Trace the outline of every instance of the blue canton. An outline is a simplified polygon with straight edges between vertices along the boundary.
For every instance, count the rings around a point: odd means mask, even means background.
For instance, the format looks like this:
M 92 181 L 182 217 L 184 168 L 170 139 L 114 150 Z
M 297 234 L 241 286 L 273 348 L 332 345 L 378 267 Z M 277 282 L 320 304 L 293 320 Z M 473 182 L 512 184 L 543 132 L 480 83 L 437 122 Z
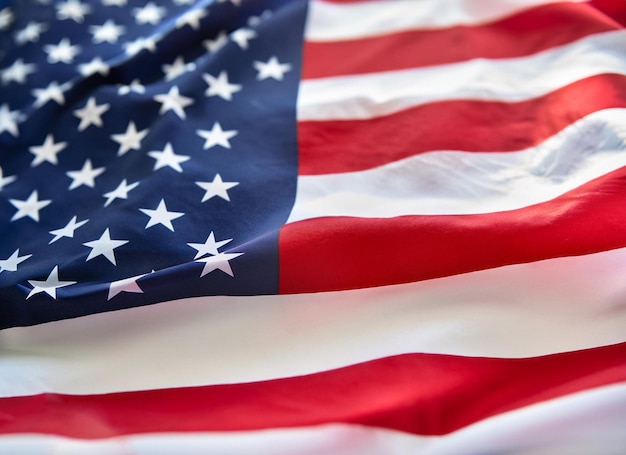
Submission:
M 158 2 L 123 0 L 80 0 L 0 2 L 0 327 L 20 326 L 176 299 L 204 295 L 248 295 L 277 293 L 278 277 L 278 231 L 287 218 L 295 196 L 297 172 L 297 149 L 295 104 L 300 73 L 302 38 L 306 5 L 304 1 L 209 1 L 177 0 Z

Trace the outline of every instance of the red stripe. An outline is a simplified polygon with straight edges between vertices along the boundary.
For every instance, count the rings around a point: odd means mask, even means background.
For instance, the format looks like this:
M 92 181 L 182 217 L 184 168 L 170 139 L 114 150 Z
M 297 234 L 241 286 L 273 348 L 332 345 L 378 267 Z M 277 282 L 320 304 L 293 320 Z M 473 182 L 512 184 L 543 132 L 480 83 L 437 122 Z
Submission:
M 585 3 L 592 6 L 610 18 L 623 26 L 626 26 L 626 7 L 623 0 L 592 0 Z M 353 3 L 369 3 L 381 0 L 322 0 L 326 3 L 348 4 Z
M 436 30 L 416 30 L 363 39 L 327 42 L 304 42 L 303 79 L 309 79 L 395 70 L 463 61 L 475 58 L 510 58 L 528 55 L 560 45 L 566 44 L 591 34 L 619 29 L 619 25 L 601 12 L 586 4 L 561 3 L 541 6 L 495 22 L 478 26 L 460 26 Z
M 542 357 L 519 359 L 477 358 L 429 354 L 409 354 L 380 359 L 318 374 L 263 382 L 83 396 L 52 394 L 0 399 L 0 433 L 43 433 L 79 438 L 103 438 L 130 434 L 156 432 L 227 431 L 303 426 L 327 423 L 355 423 L 424 435 L 442 435 L 494 415 L 565 395 L 626 380 L 626 343 L 616 345 Z
M 282 228 L 279 241 L 280 269 L 279 292 L 283 294 L 348 289 L 411 282 L 512 264 L 528 262 L 556 257 L 587 254 L 626 246 L 626 168 L 621 168 L 548 202 L 512 211 L 472 215 L 404 216 L 393 218 L 369 218 L 331 217 L 311 219 L 288 224 Z
M 470 100 L 453 100 L 422 105 L 383 117 L 359 120 L 301 121 L 298 126 L 299 148 L 299 175 L 324 174 L 357 171 L 378 166 L 423 152 L 437 150 L 488 151 L 515 151 L 531 147 L 552 136 L 567 126 L 589 114 L 603 109 L 626 106 L 626 76 L 612 74 L 605 74 L 581 80 L 541 97 L 517 103 L 494 102 Z
M 626 26 L 626 2 L 623 0 L 593 0 L 588 2 L 595 8 L 619 24 L 622 28 Z
M 623 26 L 626 26 L 626 7 L 624 4 L 624 0 L 592 0 L 585 3 L 592 6 Z M 379 2 L 382 0 L 322 0 L 326 3 L 348 4 L 355 3 L 362 3 Z

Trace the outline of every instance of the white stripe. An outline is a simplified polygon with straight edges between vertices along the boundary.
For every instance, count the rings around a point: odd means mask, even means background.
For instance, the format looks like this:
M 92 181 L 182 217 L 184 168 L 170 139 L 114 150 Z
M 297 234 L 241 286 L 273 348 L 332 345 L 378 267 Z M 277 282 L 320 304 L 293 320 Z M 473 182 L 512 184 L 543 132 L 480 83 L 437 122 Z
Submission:
M 30 395 L 45 392 L 82 394 L 254 381 L 313 373 L 396 354 L 422 352 L 477 356 L 517 358 L 602 346 L 626 341 L 625 270 L 626 248 L 582 257 L 570 257 L 505 267 L 410 284 L 340 292 L 278 296 L 194 298 L 22 328 L 0 331 L 0 396 Z
M 298 101 L 298 120 L 365 119 L 386 115 L 419 105 L 439 101 L 463 99 L 512 102 L 526 100 L 546 94 L 584 78 L 607 73 L 626 74 L 626 31 L 613 31 L 589 36 L 569 44 L 524 57 L 497 60 L 477 59 L 464 62 L 413 69 L 358 75 L 306 80 L 301 83 Z
M 536 6 L 561 2 L 557 0 L 401 0 L 344 4 L 338 4 L 316 0 L 310 3 L 305 35 L 308 41 L 333 41 L 362 38 L 416 29 L 433 29 L 464 25 L 477 25 L 502 18 Z
M 626 165 L 626 109 L 610 109 L 590 114 L 539 145 L 520 152 L 490 153 L 439 151 L 422 154 L 375 168 L 356 172 L 322 175 L 299 176 L 295 202 L 288 222 L 327 216 L 348 216 L 378 218 L 406 215 L 474 214 L 512 210 L 551 200 L 592 180 Z
M 236 455 L 246 454 L 265 455 L 312 455 L 316 454 L 357 455 L 419 454 L 426 455 L 473 455 L 481 453 L 514 453 L 519 455 L 578 454 L 611 455 L 621 454 L 626 446 L 626 384 L 616 384 L 569 395 L 498 415 L 443 436 L 417 436 L 389 430 L 345 424 L 333 424 L 299 428 L 241 432 L 215 433 L 184 433 L 146 434 L 100 440 L 80 440 L 42 435 L 0 436 L 0 453 L 21 454 L 107 455 L 111 454 L 166 455 L 174 453 Z

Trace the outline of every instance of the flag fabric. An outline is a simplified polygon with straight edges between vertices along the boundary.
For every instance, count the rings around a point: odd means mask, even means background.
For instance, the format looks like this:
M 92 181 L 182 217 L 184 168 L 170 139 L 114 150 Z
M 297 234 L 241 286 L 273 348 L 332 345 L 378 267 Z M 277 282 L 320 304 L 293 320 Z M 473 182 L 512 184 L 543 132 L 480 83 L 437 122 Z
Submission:
M 0 453 L 204 453 L 331 454 L 622 453 L 626 444 L 626 33 L 626 3 L 621 0 L 261 0 L 255 1 L 3 0 L 0 9 Z

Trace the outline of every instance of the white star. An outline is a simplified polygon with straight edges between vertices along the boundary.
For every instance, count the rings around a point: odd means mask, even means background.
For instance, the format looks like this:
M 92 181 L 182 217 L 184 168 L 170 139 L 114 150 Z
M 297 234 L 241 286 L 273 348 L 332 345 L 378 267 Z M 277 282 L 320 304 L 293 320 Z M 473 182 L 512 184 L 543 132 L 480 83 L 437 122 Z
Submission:
M 247 28 L 240 28 L 231 33 L 230 37 L 234 42 L 238 44 L 240 48 L 244 50 L 248 49 L 249 45 L 249 40 L 256 38 L 257 34 L 254 30 Z
M 210 256 L 202 258 L 196 260 L 196 262 L 203 262 L 205 264 L 200 276 L 202 277 L 211 272 L 218 269 L 231 276 L 234 276 L 229 261 L 238 257 L 244 253 L 219 253 L 214 256 Z
M 214 146 L 219 145 L 225 148 L 229 149 L 231 148 L 229 140 L 233 137 L 239 133 L 235 130 L 224 131 L 219 123 L 220 122 L 215 122 L 211 130 L 197 130 L 197 134 L 206 140 L 203 149 L 208 149 Z
M 52 81 L 46 88 L 40 89 L 33 89 L 31 93 L 37 98 L 34 103 L 35 107 L 41 107 L 49 101 L 54 100 L 57 104 L 62 105 L 65 103 L 65 100 L 63 91 L 72 87 L 67 83 L 59 86 L 58 82 Z
M 235 84 L 230 84 L 228 81 L 228 76 L 226 71 L 222 71 L 217 78 L 211 75 L 206 73 L 202 75 L 205 81 L 209 86 L 204 94 L 209 97 L 218 96 L 225 100 L 230 101 L 232 100 L 232 94 L 241 90 L 241 85 Z
M 35 221 L 39 222 L 39 210 L 49 205 L 52 201 L 50 200 L 46 200 L 38 201 L 38 194 L 37 190 L 33 190 L 28 199 L 23 201 L 14 199 L 10 199 L 9 202 L 18 209 L 11 219 L 12 222 L 27 216 Z
M 169 212 L 163 199 L 162 198 L 157 208 L 153 210 L 151 209 L 141 209 L 139 210 L 150 217 L 150 219 L 146 225 L 145 229 L 155 225 L 160 224 L 164 226 L 171 231 L 174 232 L 174 229 L 171 221 L 178 218 L 183 216 L 185 214 L 181 212 Z
M 176 28 L 181 28 L 186 25 L 189 25 L 192 29 L 197 30 L 200 28 L 200 20 L 207 16 L 208 12 L 202 9 L 198 8 L 189 11 L 179 17 L 176 22 Z
M 140 82 L 137 78 L 130 83 L 131 84 L 125 85 L 121 85 L 118 90 L 118 94 L 121 95 L 125 95 L 130 93 L 131 92 L 142 94 L 145 92 L 145 88 Z
M 258 71 L 257 80 L 264 80 L 270 78 L 280 81 L 282 81 L 285 73 L 291 70 L 291 64 L 283 64 L 279 62 L 276 56 L 272 56 L 267 63 L 259 61 L 254 61 L 253 64 L 254 68 Z
M 102 174 L 105 171 L 105 167 L 93 169 L 92 164 L 90 159 L 86 159 L 86 160 L 81 170 L 75 171 L 70 171 L 66 172 L 66 175 L 73 179 L 73 180 L 68 189 L 72 190 L 79 187 L 83 185 L 93 188 L 95 185 L 95 178 Z
M 152 37 L 139 37 L 133 41 L 124 43 L 125 50 L 128 55 L 133 56 L 145 49 L 150 51 L 154 53 L 156 50 L 156 40 Z
M 141 8 L 135 8 L 133 11 L 137 24 L 146 24 L 157 25 L 161 20 L 166 13 L 166 9 L 162 7 L 158 6 L 151 2 L 150 2 Z
M 113 21 L 109 19 L 106 22 L 99 26 L 92 26 L 89 28 L 92 35 L 93 35 L 92 40 L 95 44 L 106 42 L 113 44 L 115 44 L 120 36 L 125 33 L 125 27 L 117 24 Z
M 163 103 L 159 112 L 162 115 L 171 109 L 180 119 L 185 119 L 186 115 L 185 116 L 184 108 L 194 103 L 194 99 L 180 95 L 179 90 L 177 86 L 172 86 L 167 94 L 158 94 L 153 97 L 154 100 Z
M 107 198 L 107 200 L 103 206 L 106 207 L 117 198 L 122 199 L 128 199 L 128 192 L 132 190 L 138 186 L 140 182 L 136 182 L 131 184 L 127 184 L 127 180 L 125 178 L 118 186 L 115 190 L 104 194 L 103 196 Z
M 215 255 L 219 254 L 218 249 L 222 246 L 233 240 L 229 239 L 220 241 L 216 241 L 212 230 L 204 243 L 187 243 L 187 245 L 197 250 L 197 254 L 194 258 L 194 260 L 199 258 L 205 255 Z
M 15 35 L 15 40 L 18 45 L 23 45 L 29 42 L 37 42 L 43 32 L 47 30 L 47 24 L 31 21 L 22 29 L 18 31 Z
M 28 280 L 29 284 L 34 287 L 33 288 L 28 295 L 27 299 L 34 295 L 39 293 L 44 292 L 56 300 L 56 289 L 62 287 L 72 285 L 76 283 L 76 281 L 60 281 L 58 277 L 58 266 L 55 266 L 45 281 L 33 280 Z
M 228 42 L 228 38 L 227 34 L 222 30 L 213 40 L 208 39 L 208 40 L 203 41 L 203 44 L 208 51 L 212 52 L 216 52 L 226 45 Z
M 78 222 L 77 221 L 77 216 L 74 216 L 64 227 L 54 230 L 48 232 L 55 237 L 48 243 L 51 244 L 62 238 L 62 237 L 73 238 L 74 235 L 74 231 L 85 224 L 89 221 L 88 219 Z
M 184 172 L 179 164 L 187 161 L 191 158 L 188 156 L 179 155 L 175 154 L 171 144 L 167 143 L 163 151 L 154 151 L 148 152 L 148 155 L 156 160 L 154 168 L 155 171 L 163 167 L 167 166 L 171 168 L 180 173 Z
M 61 62 L 69 64 L 72 63 L 75 57 L 80 51 L 80 46 L 76 45 L 72 45 L 67 38 L 63 38 L 57 45 L 45 45 L 44 50 L 48 55 L 48 62 L 52 64 L 55 63 Z
M 267 19 L 272 16 L 272 11 L 270 10 L 265 10 L 258 16 L 250 16 L 248 20 L 248 25 L 252 27 L 259 25 L 262 21 Z
M 130 121 L 125 133 L 121 134 L 115 134 L 111 135 L 112 139 L 120 144 L 120 146 L 117 154 L 120 156 L 124 155 L 127 151 L 131 150 L 139 150 L 141 147 L 141 142 L 145 137 L 148 133 L 148 129 L 137 131 L 134 122 Z
M 224 3 L 228 1 L 230 1 L 233 5 L 237 6 L 241 6 L 241 0 L 219 0 L 219 3 Z
M 4 177 L 2 168 L 0 166 L 0 191 L 2 191 L 4 187 L 5 186 L 15 181 L 18 178 L 15 176 L 10 176 Z
M 29 151 L 35 155 L 34 159 L 31 163 L 31 167 L 34 167 L 46 161 L 55 165 L 58 164 L 57 154 L 67 146 L 67 142 L 63 142 L 55 143 L 53 136 L 51 133 L 46 136 L 44 143 L 40 146 L 33 146 L 29 148 Z
M 84 107 L 74 111 L 74 115 L 81 120 L 77 131 L 82 131 L 91 125 L 94 125 L 98 127 L 103 127 L 103 122 L 101 117 L 110 107 L 108 103 L 97 105 L 94 97 L 90 97 Z
M 24 256 L 19 256 L 19 249 L 16 249 L 8 259 L 0 260 L 0 274 L 4 271 L 14 272 L 18 270 L 18 265 L 32 256 L 32 253 Z
M 0 30 L 4 30 L 8 29 L 11 24 L 13 23 L 14 19 L 14 15 L 10 7 L 6 7 L 1 10 L 0 11 Z
M 91 8 L 88 4 L 84 4 L 77 0 L 68 0 L 64 3 L 59 4 L 56 6 L 57 10 L 57 18 L 60 20 L 71 19 L 78 23 L 83 23 L 85 15 L 91 13 Z
M 103 233 L 99 239 L 84 243 L 82 244 L 92 249 L 85 262 L 102 255 L 114 265 L 116 265 L 116 261 L 114 253 L 114 249 L 115 249 L 130 242 L 127 240 L 115 240 L 110 238 L 109 227 Z
M 216 196 L 217 196 L 227 201 L 230 201 L 227 191 L 228 190 L 238 185 L 240 182 L 223 182 L 221 176 L 217 173 L 212 182 L 195 182 L 198 186 L 205 190 L 205 193 L 203 197 L 201 202 L 204 202 Z
M 105 76 L 109 73 L 110 68 L 108 64 L 106 63 L 99 56 L 94 58 L 89 62 L 78 65 L 78 70 L 83 76 L 87 77 L 93 74 L 99 73 L 100 75 Z
M 135 293 L 144 293 L 137 283 L 137 280 L 146 275 L 144 274 L 135 276 L 116 281 L 110 283 L 108 296 L 106 300 L 110 300 L 117 295 L 122 292 Z
M 3 84 L 7 84 L 12 81 L 20 84 L 24 84 L 28 75 L 36 71 L 36 65 L 32 64 L 25 64 L 22 58 L 18 58 L 20 59 L 15 60 L 12 65 L 0 71 L 0 75 Z
M 122 7 L 126 5 L 127 4 L 127 0 L 102 0 L 103 5 L 108 6 L 115 6 Z
M 162 67 L 162 69 L 165 74 L 165 78 L 167 81 L 172 80 L 178 77 L 186 72 L 195 70 L 196 66 L 194 62 L 185 63 L 183 57 L 179 56 L 175 60 L 171 65 L 165 64 Z
M 18 127 L 17 126 L 17 122 L 21 120 L 21 115 L 19 110 L 11 111 L 9 109 L 8 104 L 4 103 L 0 108 L 0 134 L 5 131 L 7 131 L 12 135 L 16 137 L 19 135 Z

